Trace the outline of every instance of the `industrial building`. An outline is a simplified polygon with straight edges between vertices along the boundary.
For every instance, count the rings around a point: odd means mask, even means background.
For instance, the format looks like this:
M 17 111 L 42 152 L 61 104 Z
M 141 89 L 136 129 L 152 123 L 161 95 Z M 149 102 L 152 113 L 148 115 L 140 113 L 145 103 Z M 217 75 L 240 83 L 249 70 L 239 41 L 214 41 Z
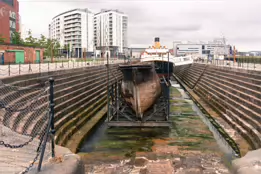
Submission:
M 5 38 L 5 43 L 11 43 L 12 39 L 12 33 L 17 32 L 19 32 L 20 25 L 19 6 L 19 2 L 16 0 L 1 0 L 0 3 L 0 33 L 1 37 Z
M 44 49 L 42 48 L 38 48 L 27 46 L 22 46 L 10 44 L 6 44 L 6 43 L 4 44 L 0 44 L 0 64 L 7 64 L 11 63 L 11 64 L 15 63 L 17 64 L 22 63 L 20 64 L 27 63 L 39 63 L 43 61 L 43 57 Z
M 131 57 L 132 58 L 140 58 L 143 52 L 144 54 L 145 50 L 149 47 L 146 45 L 140 45 L 136 44 L 134 45 L 130 45 L 129 47 L 127 56 Z
M 94 42 L 96 49 L 100 51 L 100 55 L 103 57 L 108 53 L 109 53 L 111 57 L 115 57 L 119 55 L 120 54 L 124 54 L 128 47 L 127 44 L 127 34 L 128 20 L 128 16 L 122 12 L 121 12 L 117 10 L 100 10 L 102 11 L 94 15 Z
M 173 44 L 173 51 L 175 56 L 194 55 L 196 55 L 200 57 L 209 56 L 218 56 L 222 55 L 222 56 L 231 54 L 231 49 L 232 49 L 230 45 L 226 45 L 224 37 L 220 39 L 216 39 L 212 41 L 205 43 L 207 42 L 199 42 L 179 41 L 174 41 Z
M 82 57 L 90 56 L 92 55 L 94 50 L 93 35 L 93 20 L 94 14 L 88 9 L 74 9 L 62 13 L 58 15 L 53 18 L 51 23 L 49 26 L 49 37 L 52 39 L 57 39 L 60 43 L 62 46 L 67 45 L 69 45 L 69 49 L 68 51 L 70 55 L 70 56 L 79 58 Z M 67 52 L 67 48 L 65 51 Z

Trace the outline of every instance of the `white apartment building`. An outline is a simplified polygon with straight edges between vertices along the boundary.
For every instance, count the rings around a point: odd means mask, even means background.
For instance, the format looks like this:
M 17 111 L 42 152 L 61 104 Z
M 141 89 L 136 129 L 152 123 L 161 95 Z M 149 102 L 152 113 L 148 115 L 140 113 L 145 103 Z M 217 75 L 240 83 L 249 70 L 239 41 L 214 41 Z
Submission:
M 69 45 L 69 51 L 70 57 L 88 57 L 92 55 L 94 50 L 94 42 L 93 38 L 94 34 L 93 29 L 93 20 L 94 14 L 88 9 L 74 9 L 62 13 L 58 15 L 53 18 L 51 23 L 49 26 L 49 38 L 53 39 L 57 39 L 60 43 L 62 47 L 65 45 Z
M 195 43 L 197 42 L 181 41 L 177 41 L 173 42 L 173 47 L 174 55 L 176 56 L 191 55 L 206 56 L 211 55 L 209 56 L 220 55 L 229 55 L 231 46 L 230 45 L 226 45 L 225 41 L 222 37 L 221 39 L 216 39 L 210 42 L 204 43 L 206 42 L 201 42 Z
M 94 44 L 97 50 L 101 51 L 101 56 L 104 57 L 108 52 L 110 55 L 110 57 L 115 57 L 120 54 L 124 54 L 128 49 L 127 41 L 128 23 L 128 16 L 125 14 L 117 10 L 101 10 L 101 12 L 94 15 Z

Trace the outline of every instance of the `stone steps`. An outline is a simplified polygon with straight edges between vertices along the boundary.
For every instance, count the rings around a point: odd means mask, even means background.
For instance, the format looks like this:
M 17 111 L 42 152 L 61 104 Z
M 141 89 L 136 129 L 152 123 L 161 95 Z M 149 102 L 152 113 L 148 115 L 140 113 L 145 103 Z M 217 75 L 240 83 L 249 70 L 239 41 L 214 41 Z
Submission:
M 55 79 L 55 83 L 59 85 L 55 85 L 55 89 L 58 90 L 63 86 L 66 84 L 69 85 L 73 85 L 71 84 L 76 83 L 84 77 L 86 77 L 86 72 L 80 72 L 80 75 L 78 71 L 76 72 L 68 75 L 68 74 L 57 75 L 53 78 Z M 35 90 L 32 92 L 25 93 L 28 95 L 24 95 L 20 97 L 20 93 L 15 91 L 9 91 L 13 93 L 7 93 L 5 97 L 3 97 L 3 100 L 6 100 L 6 98 L 12 96 L 12 97 L 17 98 L 17 100 L 13 100 L 8 104 L 11 104 L 19 102 L 25 99 L 24 98 L 24 97 L 28 97 L 29 98 L 38 93 L 39 93 L 42 88 L 39 88 L 39 87 L 39 83 L 37 83 L 37 81 L 33 80 L 31 80 L 35 82 L 35 83 L 29 85 L 28 88 L 38 88 L 40 89 L 39 90 Z M 96 72 L 99 73 L 103 71 L 105 71 L 105 69 L 99 70 L 101 69 L 93 69 L 94 72 L 91 72 L 95 74 Z M 48 77 L 44 77 L 45 80 L 48 81 L 49 75 Z M 18 81 L 16 84 L 11 84 L 13 85 L 17 85 Z M 78 79 L 74 80 L 72 80 L 76 78 Z M 23 83 L 23 80 L 22 82 L 19 83 Z
M 225 84 L 224 85 L 225 80 L 224 82 L 221 78 L 211 77 L 208 75 L 206 73 L 202 79 L 203 80 L 210 80 L 217 85 L 221 87 L 230 93 L 236 94 L 235 95 L 240 101 L 245 102 L 247 103 L 247 107 L 248 107 L 254 111 L 258 113 L 261 113 L 261 100 L 260 98 L 256 98 L 255 96 L 247 94 L 244 90 L 238 90 L 238 88 L 232 87 L 228 84 L 230 84 L 229 82 Z
M 211 74 L 208 72 L 206 72 L 205 75 L 209 75 L 209 76 L 214 78 L 215 77 L 230 85 L 231 86 L 235 87 L 235 88 L 245 92 L 246 93 L 253 96 L 254 97 L 261 98 L 261 91 L 257 90 L 251 88 L 251 85 L 250 83 L 247 87 L 243 84 L 239 82 L 235 81 L 233 81 L 233 79 L 226 77 L 228 76 L 223 76 L 219 74 L 215 73 L 217 74 Z M 250 88 L 249 86 L 249 85 L 250 85 Z
M 260 71 L 251 70 L 239 69 L 235 68 L 223 67 L 218 67 L 209 65 L 208 67 L 212 69 L 214 69 L 214 71 L 230 72 L 228 73 L 232 74 L 246 77 L 248 78 L 259 79 L 261 78 L 261 74 Z
M 80 107 L 81 104 L 83 104 L 78 102 L 85 98 L 92 93 L 94 93 L 96 89 L 99 89 L 100 85 L 104 85 L 106 84 L 106 80 L 104 79 L 102 79 L 98 81 L 94 84 L 91 84 L 92 88 L 87 87 L 89 86 L 82 88 L 84 89 L 82 93 L 80 93 L 78 97 L 77 95 L 75 96 L 68 97 L 67 96 L 68 100 L 60 101 L 59 104 L 56 105 L 55 110 L 56 116 L 55 120 L 59 119 L 70 110 L 75 110 L 74 105 L 76 105 L 76 107 Z M 119 73 L 118 75 L 120 75 Z M 58 98 L 57 100 L 59 100 Z
M 233 120 L 233 117 L 227 115 L 226 112 L 227 111 L 223 105 L 222 106 L 222 101 L 218 100 L 218 98 L 215 94 L 211 94 L 212 97 L 209 97 L 209 92 L 199 85 L 198 90 L 195 91 L 196 95 L 197 94 L 211 106 L 216 112 L 220 114 L 220 115 L 225 121 L 229 123 L 230 126 L 240 133 L 240 134 L 251 146 L 254 149 L 258 148 L 259 146 L 256 142 L 255 140 L 244 127 L 243 127 L 241 122 L 236 122 L 234 118 Z
M 73 153 L 77 153 L 79 151 L 79 147 L 81 147 L 84 142 L 85 138 L 89 135 L 90 135 L 91 131 L 95 128 L 98 123 L 102 120 L 104 116 L 107 112 L 107 104 L 97 112 L 96 115 L 91 118 L 88 122 L 92 124 L 85 124 L 81 129 L 71 136 L 71 138 L 67 141 L 66 146 L 67 147 L 71 148 L 70 149 Z
M 227 110 L 232 111 L 238 115 L 243 118 L 247 121 L 251 123 L 251 125 L 257 129 L 257 130 L 261 131 L 260 123 L 257 120 L 253 119 L 253 115 L 253 114 L 257 114 L 259 115 L 255 115 L 258 116 L 261 114 L 255 113 L 251 113 L 251 111 L 246 107 L 239 103 L 234 100 L 230 99 L 228 96 L 224 95 L 224 91 L 220 90 L 220 88 L 215 88 L 212 84 L 205 82 L 204 85 L 208 90 L 215 93 L 220 99 L 225 105 Z M 245 111 L 248 110 L 249 112 L 249 113 Z M 237 106 L 239 107 L 234 107 Z M 202 83 L 201 85 L 203 85 Z
M 261 116 L 260 112 L 256 112 L 252 109 L 249 108 L 249 106 L 255 106 L 250 102 L 244 99 L 239 97 L 239 96 L 234 94 L 230 92 L 225 89 L 218 87 L 221 86 L 220 84 L 212 81 L 213 80 L 207 79 L 209 80 L 202 79 L 201 83 L 208 84 L 213 88 L 211 89 L 216 89 L 217 92 L 221 93 L 221 95 L 224 97 L 222 97 L 225 101 L 229 101 L 229 102 L 234 104 L 234 106 L 238 106 L 243 110 L 249 115 L 252 117 L 253 117 L 260 121 Z M 258 110 L 260 109 L 258 108 L 254 108 Z M 220 92 L 224 92 L 222 93 Z M 213 83 L 210 83 L 211 82 Z
M 71 113 L 77 114 L 83 110 L 84 110 L 86 106 L 90 106 L 92 104 L 88 101 L 91 101 L 93 97 L 94 99 L 96 95 L 97 96 L 101 96 L 98 94 L 102 94 L 106 89 L 106 83 L 105 83 L 102 85 L 98 86 L 90 91 L 89 95 L 84 95 L 87 97 L 85 97 L 81 100 L 80 100 L 71 107 L 70 108 L 65 110 L 69 112 L 64 112 L 64 110 L 61 110 L 61 113 L 57 113 L 56 117 L 55 118 L 55 125 L 56 129 L 60 129 L 61 126 L 71 119 L 72 119 L 73 114 Z
M 42 111 L 41 113 L 31 112 L 30 114 L 26 116 L 26 118 L 21 119 L 22 116 L 20 115 L 17 116 L 15 122 L 14 120 L 14 125 L 13 129 L 19 132 L 25 132 L 29 133 L 34 130 L 36 129 L 36 127 L 32 125 L 39 125 L 39 123 L 47 119 L 45 118 L 45 114 L 41 115 Z M 91 81 L 98 79 L 105 78 L 106 76 L 107 75 L 103 75 L 101 78 L 100 73 L 100 71 L 96 71 L 99 75 L 99 76 L 96 75 L 97 78 L 89 81 L 85 82 L 84 87 L 81 88 L 77 90 L 74 89 L 79 87 L 77 83 L 74 87 L 75 88 L 70 88 L 69 92 L 70 91 L 71 91 L 69 94 L 65 95 L 66 91 L 69 90 L 67 88 L 65 92 L 64 90 L 63 90 L 65 93 L 60 93 L 59 97 L 55 96 L 55 103 L 60 103 L 56 106 L 55 107 L 55 111 L 57 111 L 57 107 L 61 106 L 62 108 L 66 107 L 65 104 L 69 105 L 66 100 L 66 99 L 74 97 L 77 101 L 82 94 L 83 97 L 82 92 L 83 92 L 89 89 L 95 87 L 93 86 L 100 84 L 98 83 L 91 83 Z M 46 109 L 48 109 L 46 103 L 42 102 L 41 105 L 38 106 L 38 108 L 46 107 Z M 47 96 L 43 96 L 40 100 L 43 99 Z M 58 90 L 55 94 L 59 93 L 59 91 Z M 101 80 L 97 82 L 101 82 L 104 80 Z M 26 129 L 30 126 L 29 130 Z M 105 70 L 103 73 L 106 74 Z M 59 85 L 62 86 L 63 84 Z M 19 127 L 19 129 L 16 128 Z M 32 121 L 33 119 L 33 123 Z
M 59 112 L 57 113 L 56 111 L 60 111 L 59 110 L 58 107 L 59 107 L 61 111 L 63 108 L 67 108 L 71 103 L 76 103 L 74 102 L 80 101 L 78 107 L 76 107 L 71 108 L 71 111 L 75 112 L 72 114 L 74 115 L 76 111 L 77 112 L 79 106 L 83 105 L 86 102 L 91 98 L 89 97 L 85 100 L 82 100 L 80 99 L 86 96 L 95 96 L 91 94 L 99 94 L 94 91 L 100 91 L 99 88 L 101 88 L 101 84 L 102 82 L 105 86 L 106 85 L 106 81 L 103 79 L 102 79 L 102 76 L 98 76 L 99 79 L 101 79 L 93 83 L 89 82 L 89 86 L 87 82 L 86 85 L 86 86 L 82 88 L 77 90 L 71 89 L 72 92 L 67 95 L 61 95 L 60 97 L 56 97 L 55 103 L 59 103 L 55 109 L 55 117 L 57 121 L 57 117 L 62 119 L 64 115 L 60 115 L 60 113 Z M 32 125 L 30 126 L 36 125 L 37 122 L 39 126 L 39 121 L 40 123 L 42 119 L 40 116 L 38 119 L 34 119 L 34 122 L 32 123 L 27 123 Z M 36 126 L 34 126 L 34 128 L 30 130 L 34 130 L 38 127 Z M 104 78 L 107 76 L 105 75 L 103 78 Z M 93 80 L 95 80 L 94 78 Z M 63 100 L 60 100 L 61 99 Z
M 204 92 L 206 92 L 212 96 L 215 97 L 218 102 L 214 103 L 218 106 L 223 105 L 224 109 L 225 108 L 223 112 L 225 113 L 229 112 L 233 114 L 229 114 L 235 116 L 230 118 L 232 118 L 232 119 L 244 128 L 247 132 L 251 134 L 251 137 L 253 137 L 255 143 L 257 140 L 257 144 L 258 144 L 260 148 L 261 143 L 260 139 L 261 137 L 260 133 L 255 129 L 260 129 L 258 125 L 258 122 L 252 120 L 251 117 L 250 117 L 240 110 L 234 107 L 236 106 L 229 103 L 229 102 L 223 99 L 224 95 L 213 88 L 210 83 L 203 83 L 205 84 L 199 83 L 201 84 L 197 84 L 201 87 L 201 91 L 203 88 L 207 90 Z M 254 127 L 247 122 L 247 121 L 251 121 L 254 125 Z M 229 101 L 231 101 L 230 99 Z M 236 115 L 237 114 L 239 115 Z M 242 117 L 244 118 L 241 118 Z
M 60 145 L 65 146 L 70 138 L 74 134 L 78 131 L 79 131 L 81 127 L 85 125 L 98 111 L 105 106 L 107 102 L 106 99 L 106 93 L 103 94 L 105 95 L 101 98 L 100 99 L 96 98 L 96 99 L 91 107 L 89 107 L 86 109 L 81 113 L 77 115 L 76 116 L 72 121 L 71 119 L 69 123 L 68 121 L 64 127 L 66 129 L 61 128 L 61 134 L 57 134 L 56 143 Z M 59 135 L 59 139 L 58 137 Z
M 106 89 L 107 85 L 106 81 L 101 85 L 97 86 L 96 88 L 100 89 L 97 94 L 93 94 L 93 97 L 89 97 L 91 98 L 87 102 L 82 104 L 81 109 L 78 108 L 76 113 L 74 113 L 74 117 L 72 118 L 68 115 L 66 120 L 60 119 L 60 121 L 55 125 L 57 126 L 59 131 L 57 133 L 56 142 L 62 145 L 65 145 L 72 135 L 76 133 L 76 128 L 79 129 L 85 124 L 89 121 L 88 120 L 106 104 L 106 100 L 107 96 Z M 84 120 L 82 123 L 74 128 L 75 123 L 81 121 L 79 120 Z M 117 81 L 113 80 L 111 83 L 111 85 Z M 104 104 L 100 105 L 101 102 L 105 102 Z M 89 113 L 93 111 L 95 111 L 94 113 L 90 114 Z
M 183 73 L 178 74 L 177 76 L 185 82 L 188 86 L 188 87 L 192 88 L 198 80 L 201 74 L 204 70 L 205 69 L 205 65 L 201 66 L 203 65 L 194 64 L 193 65 L 189 67 L 190 68 L 186 70 L 185 68 L 182 72 Z
M 229 80 L 234 83 L 239 84 L 246 87 L 257 91 L 261 91 L 261 85 L 255 84 L 253 80 L 249 81 L 247 79 L 249 78 L 243 78 L 239 76 L 234 75 L 230 75 L 229 73 L 220 72 L 219 70 L 219 72 L 211 70 L 209 71 L 208 69 L 207 73 L 212 74 L 212 76 L 218 75 L 222 76 L 222 78 Z
M 208 103 L 213 109 L 219 113 L 224 120 L 225 120 L 247 140 L 251 145 L 254 149 L 261 147 L 261 122 L 260 124 L 261 116 L 261 72 L 256 71 L 244 70 L 237 70 L 235 69 L 218 67 L 210 65 L 207 65 L 206 69 L 200 80 L 198 81 L 195 79 L 199 78 L 202 72 L 204 65 L 194 64 L 190 66 L 182 66 L 174 70 L 175 75 L 185 82 L 190 87 L 197 82 L 195 87 L 193 91 Z
M 36 74 L 23 77 L 18 77 L 16 81 L 10 78 L 5 81 L 10 82 L 12 85 L 23 86 L 29 85 L 29 87 L 39 87 L 39 81 L 43 81 L 48 80 L 50 76 L 54 77 L 55 81 L 55 87 L 54 85 L 55 94 L 55 124 L 59 130 L 66 122 L 74 118 L 75 114 L 79 114 L 84 111 L 85 107 L 91 107 L 95 101 L 93 99 L 97 96 L 102 97 L 104 91 L 106 91 L 107 72 L 107 68 L 104 66 L 98 66 L 94 67 L 80 68 L 79 69 L 59 71 L 58 73 L 53 72 L 51 73 Z M 5 114 L 4 122 L 12 128 L 19 133 L 26 133 L 32 135 L 42 129 L 43 122 L 48 120 L 48 116 L 43 108 L 49 109 L 48 102 L 48 95 L 44 95 L 37 100 L 35 104 L 29 107 L 34 106 L 34 109 L 40 109 L 40 111 L 35 111 L 31 112 L 27 115 L 22 113 L 16 114 L 11 115 Z M 19 95 L 12 91 L 5 96 L 9 97 L 13 95 L 13 98 L 10 98 L 9 104 L 14 104 L 28 98 L 30 99 L 38 93 L 38 91 L 29 91 L 24 96 L 18 97 Z M 122 76 L 121 72 L 117 70 L 118 65 L 111 65 L 111 71 L 115 74 L 111 74 L 111 80 L 115 81 L 114 76 L 117 76 L 120 80 Z M 29 81 L 26 77 L 30 77 Z M 24 107 L 22 104 L 20 107 Z M 96 98 L 97 100 L 100 98 Z M 89 102 L 92 101 L 93 103 Z

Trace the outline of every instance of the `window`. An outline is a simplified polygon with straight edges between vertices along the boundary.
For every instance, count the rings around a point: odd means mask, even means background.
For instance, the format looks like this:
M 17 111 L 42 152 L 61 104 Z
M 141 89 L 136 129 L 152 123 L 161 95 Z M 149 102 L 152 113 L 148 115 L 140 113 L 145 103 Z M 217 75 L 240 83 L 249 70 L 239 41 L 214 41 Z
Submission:
M 16 19 L 16 13 L 15 12 L 11 12 L 10 10 L 9 17 L 15 19 Z
M 14 6 L 14 1 L 12 0 L 2 0 L 2 1 L 11 6 Z
M 10 28 L 15 29 L 16 29 L 16 23 L 14 21 L 10 20 Z

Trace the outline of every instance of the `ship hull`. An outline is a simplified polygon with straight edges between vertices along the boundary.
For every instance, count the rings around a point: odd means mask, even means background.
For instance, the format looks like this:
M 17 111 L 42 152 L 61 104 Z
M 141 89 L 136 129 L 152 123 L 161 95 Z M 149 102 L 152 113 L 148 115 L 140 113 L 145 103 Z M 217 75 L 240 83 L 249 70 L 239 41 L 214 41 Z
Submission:
M 145 111 L 147 111 L 155 102 L 160 96 L 161 94 L 161 89 L 160 80 L 155 70 L 154 64 L 152 63 L 142 63 L 144 64 L 139 64 L 125 65 L 121 66 L 120 64 L 120 69 L 123 73 L 123 80 L 121 85 L 122 91 L 122 95 L 125 100 L 128 104 L 133 110 L 136 114 L 136 117 L 142 119 Z

